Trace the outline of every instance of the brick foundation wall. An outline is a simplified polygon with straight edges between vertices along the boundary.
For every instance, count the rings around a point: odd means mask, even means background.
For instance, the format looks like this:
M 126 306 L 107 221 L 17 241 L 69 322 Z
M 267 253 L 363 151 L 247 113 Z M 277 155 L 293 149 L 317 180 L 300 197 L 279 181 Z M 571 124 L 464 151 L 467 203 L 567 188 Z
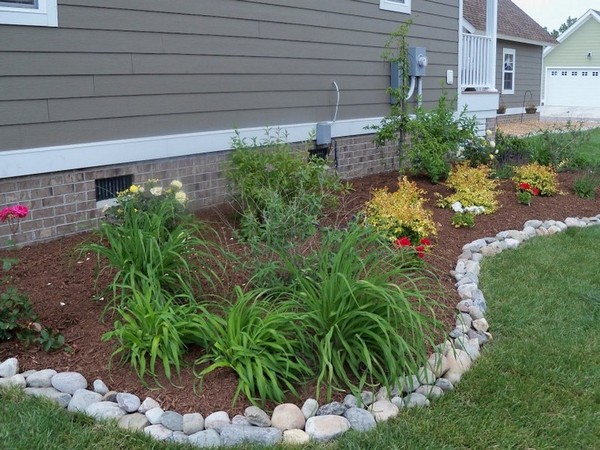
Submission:
M 540 121 L 540 112 L 537 112 L 533 114 L 522 113 L 524 114 L 507 114 L 497 115 L 496 119 L 496 123 L 524 122 L 535 121 Z
M 96 206 L 95 189 L 95 180 L 123 175 L 132 174 L 134 183 L 139 184 L 149 179 L 158 179 L 163 186 L 175 179 L 180 180 L 190 201 L 189 207 L 193 210 L 222 203 L 227 200 L 227 184 L 223 171 L 224 164 L 227 160 L 229 151 L 198 155 L 95 168 L 13 178 L 0 180 L 0 208 L 20 203 L 30 208 L 30 215 L 22 221 L 14 240 L 17 245 L 46 241 L 96 228 L 102 213 Z M 367 135 L 333 139 L 329 154 L 330 161 L 344 179 L 348 179 L 398 169 L 397 151 L 394 145 L 378 148 L 373 144 L 373 135 Z M 7 223 L 0 225 L 0 248 L 9 247 L 12 237 Z

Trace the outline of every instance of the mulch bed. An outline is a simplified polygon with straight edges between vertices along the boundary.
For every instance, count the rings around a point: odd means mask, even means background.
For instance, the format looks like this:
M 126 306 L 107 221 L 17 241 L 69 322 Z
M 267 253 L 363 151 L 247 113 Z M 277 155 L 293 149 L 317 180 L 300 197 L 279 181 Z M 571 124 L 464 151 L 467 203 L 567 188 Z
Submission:
M 112 343 L 100 341 L 102 334 L 111 329 L 112 321 L 109 316 L 103 323 L 100 318 L 105 304 L 97 299 L 98 290 L 96 285 L 97 265 L 93 255 L 80 255 L 76 248 L 83 242 L 94 239 L 93 234 L 81 234 L 38 245 L 27 246 L 17 251 L 0 251 L 0 258 L 7 256 L 19 258 L 20 262 L 9 271 L 10 283 L 28 295 L 43 324 L 60 330 L 72 351 L 43 352 L 36 346 L 26 348 L 14 341 L 0 343 L 0 362 L 10 357 L 18 357 L 21 370 L 52 368 L 59 371 L 77 371 L 83 373 L 90 384 L 97 378 L 103 379 L 110 388 L 133 393 L 143 398 L 150 396 L 158 400 L 163 408 L 180 412 L 199 412 L 205 415 L 218 410 L 225 410 L 232 414 L 240 413 L 249 403 L 242 397 L 233 408 L 231 402 L 237 383 L 235 375 L 227 370 L 221 370 L 207 377 L 201 390 L 195 389 L 197 381 L 190 366 L 183 369 L 180 378 L 173 379 L 177 386 L 165 381 L 162 388 L 143 385 L 128 365 L 119 365 L 117 359 L 109 369 Z M 433 251 L 425 257 L 438 272 L 446 291 L 443 300 L 451 312 L 458 300 L 449 272 L 454 266 L 463 245 L 477 238 L 494 235 L 500 231 L 510 229 L 522 229 L 524 221 L 531 219 L 548 219 L 563 220 L 569 216 L 586 217 L 600 214 L 600 201 L 580 199 L 570 189 L 576 173 L 560 173 L 559 178 L 563 194 L 555 197 L 536 197 L 530 207 L 517 204 L 513 182 L 502 180 L 499 200 L 502 206 L 496 214 L 477 217 L 474 229 L 454 229 L 450 223 L 452 211 L 435 207 L 433 194 L 437 192 L 445 196 L 451 192 L 443 185 L 432 185 L 424 180 L 416 180 L 418 185 L 428 192 L 428 205 L 433 211 L 435 221 L 440 224 L 438 237 L 434 241 Z M 344 198 L 335 216 L 346 219 L 356 213 L 370 196 L 371 189 L 387 186 L 393 189 L 397 185 L 398 173 L 390 172 L 352 180 L 354 190 Z M 232 215 L 226 206 L 198 212 L 198 216 L 211 222 L 223 236 L 223 243 L 241 253 L 244 249 L 231 240 Z M 190 364 L 200 354 L 193 349 L 185 360 Z M 453 326 L 453 314 L 445 318 L 449 331 Z M 106 279 L 101 278 L 99 284 L 105 283 Z

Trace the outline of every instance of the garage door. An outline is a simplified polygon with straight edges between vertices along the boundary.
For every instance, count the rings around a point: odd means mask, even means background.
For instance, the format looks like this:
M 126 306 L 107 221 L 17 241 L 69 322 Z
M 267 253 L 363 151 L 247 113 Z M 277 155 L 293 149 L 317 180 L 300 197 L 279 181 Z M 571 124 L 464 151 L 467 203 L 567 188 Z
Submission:
M 545 99 L 545 104 L 549 106 L 569 106 L 600 107 L 600 68 L 571 69 L 553 68 L 548 68 L 546 74 Z

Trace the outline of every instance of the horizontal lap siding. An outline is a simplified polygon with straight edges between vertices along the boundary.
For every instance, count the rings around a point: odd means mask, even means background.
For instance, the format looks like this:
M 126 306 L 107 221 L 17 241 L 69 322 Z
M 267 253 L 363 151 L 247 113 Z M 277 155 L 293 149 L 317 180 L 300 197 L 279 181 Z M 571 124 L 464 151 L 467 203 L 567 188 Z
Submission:
M 402 21 L 412 18 L 410 44 L 427 47 L 430 62 L 423 93 L 426 104 L 434 104 L 447 69 L 456 70 L 458 8 L 456 0 L 414 1 L 412 16 L 379 10 L 379 0 L 238 1 L 234 0 L 131 0 L 127 1 L 59 0 L 59 28 L 0 26 L 0 150 L 25 148 L 245 127 L 317 122 L 331 119 L 335 110 L 334 80 L 341 90 L 338 119 L 384 116 L 390 109 L 385 89 L 389 81 L 389 68 L 380 58 L 383 46 L 389 34 Z
M 529 104 L 540 105 L 541 85 L 542 47 L 538 46 L 499 40 L 497 50 L 497 87 L 501 95 L 501 103 L 503 103 L 509 108 L 522 107 Z M 515 89 L 514 94 L 502 94 L 502 70 L 503 64 L 502 57 L 504 48 L 515 49 Z

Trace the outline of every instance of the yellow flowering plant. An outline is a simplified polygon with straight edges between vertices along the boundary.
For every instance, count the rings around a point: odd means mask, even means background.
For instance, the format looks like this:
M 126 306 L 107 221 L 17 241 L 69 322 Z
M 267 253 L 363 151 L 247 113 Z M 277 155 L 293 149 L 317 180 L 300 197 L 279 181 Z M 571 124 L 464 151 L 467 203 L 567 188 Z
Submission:
M 539 191 L 539 195 L 544 196 L 553 196 L 561 193 L 558 186 L 558 181 L 556 172 L 553 167 L 542 165 L 538 163 L 531 163 L 515 168 L 512 180 L 516 183 L 517 191 L 521 185 L 526 184 L 532 189 Z
M 486 165 L 480 165 L 476 167 L 472 167 L 468 161 L 456 164 L 451 172 L 445 184 L 456 192 L 447 197 L 438 199 L 437 205 L 441 207 L 451 207 L 455 212 L 460 213 L 464 212 L 490 214 L 496 211 L 500 206 L 497 199 L 499 193 L 498 188 L 499 181 L 495 179 L 491 178 L 492 169 Z
M 432 218 L 432 213 L 424 207 L 426 191 L 418 188 L 414 182 L 409 181 L 406 176 L 398 181 L 398 190 L 392 193 L 386 188 L 373 190 L 371 199 L 366 203 L 364 211 L 365 223 L 393 243 L 404 236 L 409 239 L 412 245 L 420 245 L 423 239 L 437 234 L 436 225 Z

